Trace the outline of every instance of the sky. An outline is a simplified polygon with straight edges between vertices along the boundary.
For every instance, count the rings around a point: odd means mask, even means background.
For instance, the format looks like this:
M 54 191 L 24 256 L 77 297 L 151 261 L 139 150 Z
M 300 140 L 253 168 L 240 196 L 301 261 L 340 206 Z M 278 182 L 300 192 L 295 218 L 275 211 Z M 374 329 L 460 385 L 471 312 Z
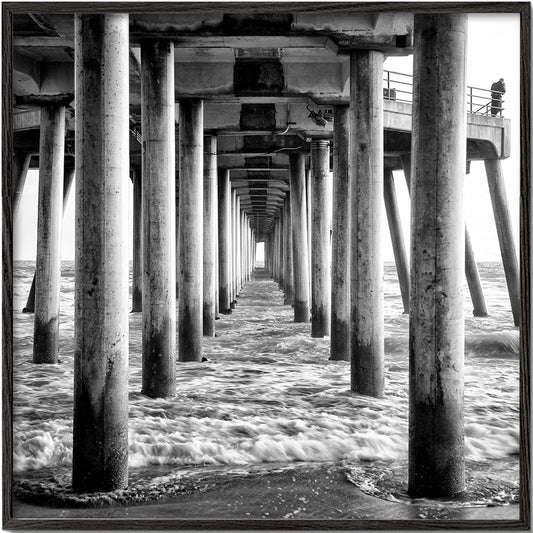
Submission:
M 475 14 L 468 17 L 467 73 L 466 78 L 467 85 L 490 88 L 492 83 L 502 77 L 506 80 L 507 93 L 504 97 L 504 116 L 511 119 L 511 156 L 502 162 L 503 171 L 518 252 L 519 210 L 519 171 L 520 165 L 519 142 L 519 120 L 520 116 L 519 87 L 519 14 Z M 466 177 L 464 189 L 465 213 L 466 223 L 470 232 L 476 261 L 500 261 L 501 258 L 483 161 L 471 163 L 471 171 Z M 14 260 L 35 260 L 36 252 L 38 172 L 33 170 L 28 172 L 26 183 L 17 218 L 14 222 Z M 62 239 L 62 260 L 74 260 L 74 190 L 73 186 L 64 216 Z M 409 242 L 409 199 L 402 172 L 395 172 L 395 183 L 406 246 Z M 386 58 L 384 69 L 412 74 L 412 56 L 399 58 L 395 57 Z M 383 212 L 383 255 L 385 262 L 394 260 L 385 214 Z M 132 234 L 132 187 L 130 181 L 128 202 L 130 235 Z M 132 238 L 128 238 L 130 259 L 132 255 Z

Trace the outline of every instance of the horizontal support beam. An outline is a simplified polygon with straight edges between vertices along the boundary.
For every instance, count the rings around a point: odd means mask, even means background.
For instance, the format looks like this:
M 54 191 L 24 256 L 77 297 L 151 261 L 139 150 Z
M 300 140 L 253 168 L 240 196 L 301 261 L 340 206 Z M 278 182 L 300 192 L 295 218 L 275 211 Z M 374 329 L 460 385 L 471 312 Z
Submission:
M 74 99 L 74 93 L 68 93 L 66 94 L 40 94 L 18 95 L 15 96 L 15 106 L 65 106 L 70 104 Z

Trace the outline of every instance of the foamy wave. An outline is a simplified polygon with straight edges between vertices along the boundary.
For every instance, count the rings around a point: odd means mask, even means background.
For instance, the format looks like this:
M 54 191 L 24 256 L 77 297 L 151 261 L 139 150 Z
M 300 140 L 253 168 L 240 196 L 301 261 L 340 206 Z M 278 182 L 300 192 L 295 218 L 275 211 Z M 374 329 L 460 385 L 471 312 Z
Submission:
M 520 338 L 518 330 L 506 330 L 508 331 L 491 332 L 466 336 L 465 343 L 465 350 L 467 354 L 479 357 L 514 358 L 518 358 L 520 350 Z
M 382 459 L 401 460 L 407 457 L 408 421 L 408 375 L 407 316 L 401 314 L 401 302 L 395 279 L 386 285 L 386 388 L 383 400 L 351 394 L 349 362 L 329 361 L 329 339 L 311 339 L 309 324 L 294 324 L 291 307 L 282 305 L 282 297 L 270 281 L 264 280 L 245 288 L 234 313 L 217 321 L 217 338 L 204 338 L 204 352 L 208 363 L 176 363 L 177 395 L 169 399 L 150 399 L 141 395 L 141 317 L 139 313 L 130 315 L 129 423 L 130 463 L 131 468 L 161 465 L 256 465 L 268 463 L 329 462 L 357 463 Z M 33 316 L 19 313 L 26 293 L 20 286 L 29 286 L 33 272 L 29 267 L 25 276 L 15 278 L 16 298 L 14 344 L 14 466 L 16 473 L 51 467 L 70 467 L 72 456 L 73 318 L 72 276 L 63 279 L 66 296 L 62 302 L 62 320 L 60 332 L 61 365 L 33 365 L 31 361 Z M 475 347 L 481 356 L 467 358 L 465 369 L 465 446 L 468 459 L 479 461 L 507 460 L 518 452 L 518 361 L 512 357 L 503 358 L 485 357 L 495 339 L 513 354 L 519 337 L 497 312 L 495 318 L 483 319 L 483 326 L 491 331 L 480 334 L 481 321 L 467 318 L 468 346 Z M 501 334 L 502 325 L 510 330 Z

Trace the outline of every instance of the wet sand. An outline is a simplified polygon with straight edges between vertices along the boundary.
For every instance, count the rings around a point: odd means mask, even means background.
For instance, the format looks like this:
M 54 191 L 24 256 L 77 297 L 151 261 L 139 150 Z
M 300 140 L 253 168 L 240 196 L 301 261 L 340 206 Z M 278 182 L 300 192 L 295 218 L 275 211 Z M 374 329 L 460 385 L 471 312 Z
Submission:
M 188 519 L 207 520 L 220 519 L 251 520 L 255 519 L 272 520 L 389 520 L 518 520 L 519 505 L 511 505 L 495 507 L 449 508 L 390 502 L 365 494 L 347 480 L 343 470 L 335 465 L 302 470 L 297 468 L 280 472 L 267 472 L 219 483 L 205 491 L 189 491 L 166 502 L 145 505 L 103 508 L 71 508 L 47 507 L 25 503 L 15 500 L 15 518 L 108 519 L 160 519 L 177 520 Z

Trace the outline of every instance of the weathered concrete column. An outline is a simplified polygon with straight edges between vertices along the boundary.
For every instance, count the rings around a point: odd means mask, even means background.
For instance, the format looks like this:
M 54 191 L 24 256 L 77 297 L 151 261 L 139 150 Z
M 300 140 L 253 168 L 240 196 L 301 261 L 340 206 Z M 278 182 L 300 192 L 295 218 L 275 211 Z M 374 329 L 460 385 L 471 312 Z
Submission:
M 266 236 L 265 245 L 265 262 L 266 268 L 272 278 L 272 255 L 271 251 L 272 247 L 272 233 L 271 233 Z
M 26 180 L 27 174 L 31 160 L 31 154 L 21 153 L 14 153 L 13 176 L 13 221 L 16 219 Z
M 467 29 L 467 16 L 463 14 L 446 14 L 436 15 L 414 14 L 414 33 L 413 150 L 411 184 L 412 205 L 411 228 L 410 372 L 409 491 L 414 496 L 437 497 L 453 495 L 464 490 L 464 430 L 463 426 L 464 354 L 463 281 L 464 249 L 463 187 L 466 153 L 465 63 Z
M 70 192 L 74 178 L 75 172 L 75 167 L 64 168 L 63 193 L 63 208 L 62 212 L 64 216 Z M 33 278 L 26 304 L 22 311 L 24 313 L 33 313 L 35 309 L 35 291 L 36 275 L 35 272 Z
M 143 141 L 142 174 L 143 277 L 142 282 L 143 354 L 142 393 L 150 397 L 168 397 L 175 395 L 176 308 L 175 295 L 176 286 L 175 275 L 176 240 L 175 235 L 175 126 L 174 79 L 174 45 L 170 41 L 150 41 L 141 42 L 141 104 Z
M 353 391 L 370 396 L 382 397 L 384 387 L 383 264 L 381 250 L 381 204 L 383 196 L 383 95 L 382 90 L 383 68 L 383 53 L 375 51 L 357 51 L 351 53 L 350 68 L 350 132 L 352 141 L 350 170 L 351 178 L 351 216 L 352 220 L 350 278 L 351 304 L 351 386 Z
M 215 225 L 215 233 L 214 237 L 215 245 L 215 320 L 219 319 L 220 312 L 219 307 L 219 289 L 220 285 L 219 280 L 219 225 L 218 196 L 218 169 L 217 167 L 215 181 L 216 185 L 215 192 L 215 211 L 214 215 Z
M 179 242 L 180 256 L 180 287 L 178 340 L 179 341 L 179 361 L 202 361 L 203 328 L 202 324 L 203 306 L 203 141 L 203 101 L 198 99 L 181 99 L 179 107 L 180 111 L 179 132 L 180 158 L 179 162 L 180 192 L 179 214 L 180 222 Z
M 520 325 L 520 275 L 512 228 L 510 215 L 500 161 L 496 159 L 487 159 L 484 161 L 494 214 L 502 258 L 507 284 L 515 327 Z
M 248 240 L 249 236 L 248 233 L 248 229 L 246 225 L 247 219 L 246 213 L 243 211 L 241 215 L 241 225 L 243 238 L 242 243 L 242 249 L 243 257 L 242 255 L 243 275 L 243 283 L 246 284 L 248 280 L 248 244 L 249 244 Z
M 242 236 L 241 231 L 241 217 L 240 200 L 240 196 L 236 195 L 236 200 L 235 222 L 236 242 L 236 281 L 237 285 L 236 294 L 238 297 L 242 288 L 242 279 L 241 256 L 241 240 Z
M 349 172 L 348 166 L 350 149 L 349 134 L 349 113 L 347 107 L 336 106 L 334 111 L 333 178 L 332 238 L 331 285 L 331 331 L 330 360 L 350 360 L 350 313 L 349 252 L 350 248 L 349 181 Z
M 285 234 L 284 230 L 285 224 L 285 214 L 282 206 L 279 210 L 279 225 L 278 229 L 279 249 L 279 279 L 278 286 L 280 290 L 284 291 L 285 273 L 285 242 L 284 244 Z
M 331 289 L 330 266 L 331 257 L 330 238 L 330 232 L 331 214 L 328 209 L 331 205 L 329 183 L 329 142 L 324 140 L 312 141 L 311 153 L 312 219 L 312 243 L 311 247 L 312 265 L 311 337 L 323 337 L 330 334 L 330 307 Z
M 76 134 L 76 239 L 74 401 L 72 489 L 79 492 L 112 491 L 127 486 L 128 446 L 128 274 L 127 234 L 128 230 L 127 185 L 129 178 L 129 26 L 127 13 L 102 15 L 76 15 L 75 20 L 76 87 L 75 106 Z
M 275 282 L 276 280 L 276 241 L 277 243 L 276 236 L 276 225 L 275 218 L 272 226 L 271 239 L 271 253 L 272 273 L 272 277 Z
M 243 268 L 243 282 L 246 283 L 248 282 L 248 271 L 249 249 L 249 229 L 247 225 L 247 214 L 243 211 L 241 215 L 241 223 L 243 239 L 242 242 L 242 248 L 243 256 L 242 260 Z
M 180 276 L 180 266 L 179 259 L 180 255 L 179 246 L 179 191 L 180 187 L 179 170 L 180 169 L 176 168 L 175 175 L 175 230 L 176 262 L 175 267 L 176 273 L 175 277 L 176 283 L 176 300 L 178 303 L 180 296 L 180 288 L 179 284 Z M 175 142 L 176 149 L 175 150 L 175 162 L 176 166 L 179 166 L 179 142 Z M 179 124 L 176 131 L 175 129 L 175 139 L 179 138 Z
M 236 191 L 232 189 L 230 197 L 231 207 L 231 220 L 230 224 L 231 246 L 231 263 L 230 294 L 230 305 L 231 309 L 234 309 L 236 304 L 236 293 L 237 295 L 236 286 L 236 241 L 235 222 L 236 200 Z
M 272 225 L 271 236 L 270 251 L 272 267 L 272 277 L 273 281 L 277 281 L 276 264 L 276 245 L 277 241 L 276 234 L 277 229 L 276 226 L 276 220 L 275 217 Z
M 253 246 L 253 231 L 250 225 L 251 223 L 250 218 L 247 214 L 246 222 L 248 233 L 248 281 L 251 281 L 252 273 L 254 268 L 253 261 L 253 255 L 254 251 Z
M 230 265 L 231 246 L 230 231 L 230 194 L 231 188 L 230 184 L 229 169 L 219 168 L 218 171 L 218 227 L 219 235 L 218 240 L 219 250 L 218 254 L 219 264 L 219 312 L 223 314 L 227 314 L 231 313 L 230 304 L 230 278 L 231 274 Z
M 306 214 L 307 234 L 308 244 L 307 242 L 308 256 L 308 274 L 310 306 L 311 308 L 312 290 L 312 196 L 311 173 L 311 169 L 306 167 L 305 172 L 306 202 Z
M 251 248 L 252 252 L 251 259 L 251 275 L 252 275 L 256 267 L 256 248 L 257 244 L 255 236 L 255 230 L 251 229 Z M 264 243 L 265 245 L 266 247 L 266 243 Z M 266 266 L 266 262 L 265 260 L 265 264 Z
M 57 363 L 59 346 L 59 316 L 61 257 L 61 231 L 64 161 L 65 113 L 65 106 L 41 107 L 41 119 L 39 161 L 38 222 L 37 233 L 37 251 L 35 285 L 35 304 L 33 358 L 33 363 Z
M 132 168 L 133 194 L 133 242 L 132 283 L 132 312 L 138 312 L 142 311 L 142 281 L 143 277 L 142 260 L 143 253 L 142 236 L 143 231 L 142 224 L 142 170 L 139 168 Z
M 240 228 L 241 238 L 240 242 L 241 258 L 241 288 L 245 285 L 247 281 L 247 235 L 245 223 L 245 219 L 246 215 L 244 211 L 241 210 L 240 217 Z
M 252 276 L 253 268 L 253 231 L 251 227 L 251 221 L 249 216 L 247 215 L 246 219 L 246 223 L 248 232 L 248 281 L 250 281 Z
M 265 243 L 265 251 L 267 263 L 267 268 L 272 278 L 273 278 L 273 271 L 272 250 L 272 232 L 267 235 L 267 239 Z
M 204 141 L 203 211 L 203 326 L 203 336 L 215 336 L 215 311 L 216 289 L 216 237 L 217 225 L 216 214 L 217 190 L 217 140 L 215 136 L 205 136 Z
M 488 316 L 487 308 L 484 297 L 479 274 L 468 229 L 465 224 L 465 263 L 466 277 L 474 309 L 473 310 L 473 315 L 477 317 L 484 317 Z
M 282 213 L 278 211 L 277 216 L 275 227 L 275 265 L 276 275 L 275 279 L 278 283 L 278 288 L 282 289 L 282 274 L 283 276 L 282 267 Z
M 285 272 L 284 289 L 284 305 L 294 305 L 294 285 L 293 262 L 292 226 L 292 218 L 290 201 L 290 192 L 287 193 L 284 205 L 284 255 L 285 263 L 284 268 Z
M 289 154 L 289 168 L 292 232 L 294 292 L 294 316 L 295 322 L 308 322 L 310 317 L 309 292 L 309 272 L 308 268 L 309 260 L 307 225 L 307 209 L 305 163 L 305 157 L 303 153 Z
M 384 196 L 385 206 L 395 261 L 405 315 L 409 313 L 409 268 L 402 229 L 401 222 L 397 200 L 393 173 L 391 169 L 387 168 L 384 173 Z

